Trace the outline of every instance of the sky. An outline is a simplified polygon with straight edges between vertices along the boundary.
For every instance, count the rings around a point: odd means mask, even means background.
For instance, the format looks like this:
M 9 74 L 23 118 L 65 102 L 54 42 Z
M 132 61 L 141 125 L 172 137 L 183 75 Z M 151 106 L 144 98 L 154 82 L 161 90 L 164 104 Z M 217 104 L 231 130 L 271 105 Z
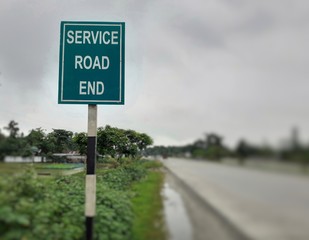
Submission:
M 98 105 L 98 126 L 107 125 L 144 132 L 153 137 L 156 145 L 182 145 L 203 137 L 205 133 L 213 132 L 223 136 L 226 144 L 234 146 L 242 137 L 256 143 L 276 144 L 290 136 L 291 129 L 297 125 L 304 143 L 309 141 L 309 2 L 305 0 L 196 0 L 189 1 L 181 0 L 174 1 L 124 0 L 107 1 L 97 0 L 89 1 L 81 0 L 1 0 L 0 5 L 0 128 L 6 126 L 11 119 L 17 121 L 21 130 L 26 134 L 33 128 L 41 127 L 49 131 L 56 128 L 66 129 L 75 132 L 87 132 L 87 105 L 58 105 L 59 46 L 60 42 L 60 21 L 103 21 L 126 22 L 125 67 L 125 106 Z

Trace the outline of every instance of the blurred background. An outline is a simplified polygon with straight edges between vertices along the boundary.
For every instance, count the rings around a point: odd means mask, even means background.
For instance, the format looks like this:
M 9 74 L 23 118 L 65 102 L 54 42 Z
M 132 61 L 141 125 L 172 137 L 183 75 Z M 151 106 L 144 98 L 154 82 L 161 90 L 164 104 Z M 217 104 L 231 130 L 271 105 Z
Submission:
M 242 219 L 253 219 L 254 232 L 248 226 L 247 233 L 261 239 L 307 239 L 309 234 L 305 226 L 308 222 L 308 207 L 306 203 L 309 198 L 308 188 L 309 144 L 309 67 L 309 2 L 304 0 L 293 1 L 287 0 L 252 1 L 238 0 L 149 1 L 141 0 L 116 1 L 52 0 L 2 0 L 0 4 L 0 162 L 40 162 L 75 163 L 68 170 L 83 171 L 86 149 L 87 105 L 57 105 L 58 92 L 60 21 L 101 21 L 126 22 L 125 59 L 125 106 L 98 106 L 98 125 L 101 129 L 102 148 L 98 152 L 103 163 L 116 168 L 132 158 L 144 156 L 161 159 L 163 164 L 193 188 L 202 182 L 210 189 L 217 189 L 219 199 L 229 199 L 236 204 L 234 210 L 241 205 L 249 214 Z M 15 211 L 14 207 L 3 207 L 0 211 L 0 219 L 14 229 L 13 221 L 26 229 L 31 221 L 23 213 L 8 220 L 4 217 Z M 26 174 L 24 179 L 11 181 L 27 184 L 16 190 L 23 197 L 22 189 L 35 186 L 35 192 L 43 186 L 24 180 L 33 178 Z M 109 134 L 116 134 L 117 139 L 106 153 L 104 142 Z M 10 174 L 17 169 L 1 163 L 0 173 Z M 0 182 L 4 192 L 10 189 L 4 177 Z M 255 176 L 251 169 L 263 170 L 260 176 Z M 59 181 L 65 193 L 67 179 Z M 4 204 L 9 201 L 4 193 L 0 197 Z M 45 205 L 37 211 L 42 213 L 51 206 Z M 274 172 L 287 174 L 284 179 L 279 178 Z M 189 159 L 190 165 L 174 158 Z M 48 170 L 38 170 L 41 175 L 50 174 Z M 19 195 L 10 197 L 13 206 Z M 218 202 L 223 209 L 230 203 Z M 19 204 L 27 209 L 28 200 Z M 122 144 L 120 135 L 129 141 Z M 257 223 L 265 222 L 271 229 Z M 45 227 L 41 228 L 38 235 L 43 234 Z M 231 213 L 234 224 L 239 224 Z M 281 214 L 282 209 L 292 209 Z M 62 203 L 63 212 L 67 203 Z M 112 201 L 119 198 L 112 195 Z M 195 192 L 203 192 L 201 187 Z M 296 226 L 293 230 L 286 226 Z M 7 239 L 17 239 L 10 235 Z M 122 146 L 128 146 L 125 152 Z M 252 210 L 260 209 L 259 213 Z M 119 160 L 124 155 L 125 160 Z

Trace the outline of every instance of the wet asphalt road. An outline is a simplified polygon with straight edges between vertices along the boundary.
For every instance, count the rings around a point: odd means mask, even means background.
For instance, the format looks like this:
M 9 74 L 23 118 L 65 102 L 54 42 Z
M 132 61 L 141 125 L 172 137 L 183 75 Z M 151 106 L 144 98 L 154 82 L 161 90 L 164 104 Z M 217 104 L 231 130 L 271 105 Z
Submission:
M 165 166 L 210 205 L 215 209 L 230 222 L 247 236 L 252 239 L 279 240 L 305 240 L 309 239 L 309 179 L 305 177 L 301 177 L 260 171 L 202 161 L 170 158 L 164 161 Z

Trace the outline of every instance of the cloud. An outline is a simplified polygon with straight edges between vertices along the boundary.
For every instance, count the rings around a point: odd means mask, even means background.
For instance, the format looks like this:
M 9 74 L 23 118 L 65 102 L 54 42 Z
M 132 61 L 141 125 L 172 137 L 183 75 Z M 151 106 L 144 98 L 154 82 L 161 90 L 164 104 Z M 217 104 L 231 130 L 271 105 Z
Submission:
M 182 142 L 196 138 L 208 131 L 214 131 L 227 136 L 226 141 L 234 142 L 240 137 L 248 137 L 257 140 L 267 137 L 273 140 L 288 132 L 288 128 L 296 124 L 309 136 L 309 110 L 304 103 L 308 101 L 309 56 L 308 51 L 309 22 L 308 3 L 303 0 L 295 2 L 282 0 L 258 1 L 229 0 L 185 1 L 146 1 L 142 0 L 120 1 L 12 1 L 1 1 L 0 16 L 0 29 L 1 33 L 0 46 L 0 100 L 7 103 L 0 107 L 2 120 L 7 122 L 16 116 L 21 119 L 24 111 L 30 112 L 27 116 L 29 127 L 38 127 L 38 123 L 55 127 L 71 128 L 75 131 L 84 129 L 85 122 L 79 123 L 78 116 L 84 116 L 86 106 L 57 106 L 57 97 L 59 34 L 59 22 L 65 20 L 126 21 L 126 105 L 122 107 L 103 106 L 100 123 L 136 129 L 156 136 L 158 142 Z
M 48 66 L 48 49 L 50 49 L 51 43 L 50 37 L 52 33 L 48 30 L 51 24 L 50 13 L 47 8 L 36 7 L 31 4 L 19 4 L 21 3 L 16 1 L 7 5 L 7 8 L 2 8 L 0 19 L 0 28 L 2 34 L 0 48 L 3 75 L 11 81 L 29 89 L 27 86 L 35 86 L 39 87 L 43 77 L 46 72 L 46 66 Z

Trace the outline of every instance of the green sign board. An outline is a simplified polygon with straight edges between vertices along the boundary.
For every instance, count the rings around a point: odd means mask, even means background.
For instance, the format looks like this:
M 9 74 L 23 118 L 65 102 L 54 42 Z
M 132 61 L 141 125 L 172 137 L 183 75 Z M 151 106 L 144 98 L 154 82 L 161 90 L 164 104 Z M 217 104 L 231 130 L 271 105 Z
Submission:
M 125 43 L 125 23 L 121 22 L 90 22 L 62 21 L 60 31 L 60 50 L 58 103 L 63 104 L 124 104 L 124 71 L 125 67 L 124 63 L 125 55 L 124 49 Z

